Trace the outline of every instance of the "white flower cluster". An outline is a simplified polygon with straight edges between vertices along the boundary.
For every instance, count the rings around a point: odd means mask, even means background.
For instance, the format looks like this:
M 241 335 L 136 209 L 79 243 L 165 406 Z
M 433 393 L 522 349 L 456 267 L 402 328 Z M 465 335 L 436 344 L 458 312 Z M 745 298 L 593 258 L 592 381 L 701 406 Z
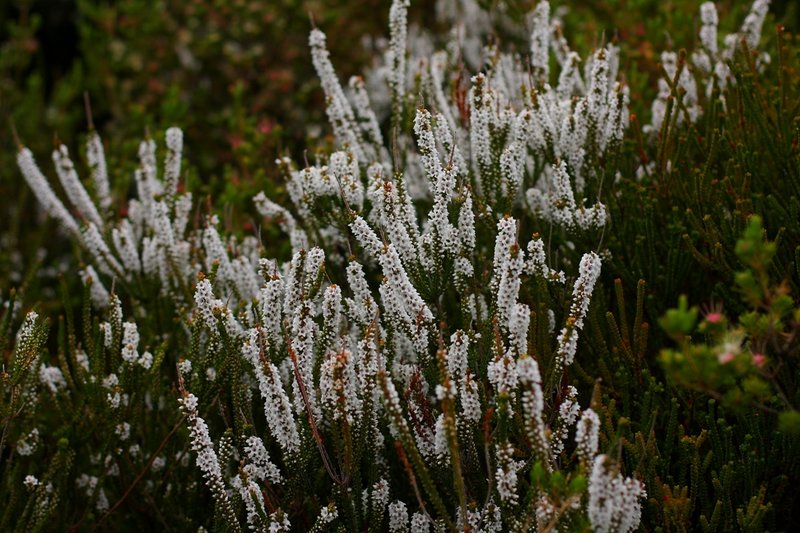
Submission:
M 641 519 L 641 504 L 640 500 L 646 497 L 646 492 L 641 482 L 635 479 L 622 476 L 619 472 L 615 472 L 610 460 L 607 456 L 602 454 L 595 457 L 588 486 L 589 495 L 588 508 L 588 514 L 594 531 L 601 533 L 629 533 L 637 528 Z
M 467 516 L 466 525 L 470 531 L 478 531 L 488 533 L 499 533 L 504 531 L 503 525 L 501 508 L 490 499 L 481 509 L 472 510 L 468 509 L 466 514 Z M 458 530 L 466 530 L 461 510 L 459 508 L 456 523 Z
M 429 533 L 430 529 L 430 518 L 421 512 L 417 512 L 412 515 L 410 527 L 410 533 Z
M 267 480 L 274 484 L 279 484 L 283 480 L 278 467 L 271 462 L 270 457 L 261 439 L 255 436 L 250 436 L 246 442 L 245 450 L 249 463 L 244 467 L 244 471 L 249 475 L 260 481 Z
M 598 449 L 598 438 L 600 426 L 600 421 L 598 416 L 592 409 L 586 409 L 583 413 L 577 425 L 575 439 L 577 446 L 577 452 L 580 458 L 587 463 L 591 462 L 596 454 Z
M 137 326 L 134 322 L 125 322 L 123 326 L 122 349 L 121 353 L 123 360 L 131 364 L 138 362 L 140 357 L 137 349 L 140 339 Z
M 300 444 L 298 431 L 292 410 L 290 401 L 284 389 L 280 374 L 274 364 L 265 357 L 263 334 L 256 329 L 251 329 L 242 349 L 244 355 L 253 367 L 260 391 L 265 404 L 265 416 L 271 432 L 284 450 L 290 453 L 298 453 Z
M 516 241 L 517 228 L 516 221 L 510 217 L 506 217 L 497 224 L 498 231 L 495 243 L 492 284 L 496 287 L 496 306 L 501 325 L 510 330 L 510 319 L 516 305 L 521 282 L 520 278 L 524 265 L 524 253 Z
M 131 428 L 130 424 L 127 422 L 123 422 L 116 425 L 115 428 L 115 432 L 119 439 L 123 441 L 127 440 L 130 436 L 130 432 Z
M 549 281 L 560 283 L 565 283 L 565 276 L 563 271 L 556 271 L 550 268 L 546 263 L 546 258 L 543 240 L 538 235 L 534 235 L 527 245 L 527 250 L 528 258 L 525 264 L 525 272 L 530 275 L 537 275 L 544 278 Z
M 533 445 L 537 458 L 543 462 L 543 466 L 549 469 L 552 468 L 552 456 L 544 420 L 544 398 L 540 372 L 537 362 L 531 357 L 524 357 L 519 360 L 518 371 L 522 388 L 522 405 L 525 418 L 525 425 L 527 434 Z
M 32 491 L 34 489 L 40 484 L 39 479 L 32 475 L 27 475 L 24 480 L 23 482 L 25 486 L 27 489 Z
M 28 148 L 23 148 L 17 153 L 17 163 L 25 180 L 37 199 L 43 210 L 50 216 L 57 220 L 62 227 L 74 237 L 78 237 L 80 233 L 80 227 L 72 216 L 55 194 L 36 163 L 32 153 Z
M 682 89 L 683 95 L 680 102 L 681 108 L 672 111 L 677 118 L 675 124 L 679 125 L 685 122 L 695 123 L 702 114 L 702 109 L 699 105 L 698 98 L 697 84 L 695 79 L 684 62 L 679 63 L 678 55 L 671 51 L 664 51 L 661 55 L 661 63 L 666 77 L 658 80 L 658 94 L 651 107 L 651 123 L 644 126 L 643 131 L 655 135 L 660 134 L 662 129 L 665 125 L 665 120 L 668 106 L 675 105 L 674 95 L 671 86 L 674 82 Z M 713 85 L 708 85 L 710 91 Z
M 577 401 L 577 389 L 572 386 L 568 386 L 566 395 L 559 407 L 556 431 L 553 432 L 550 437 L 550 446 L 554 455 L 559 455 L 564 449 L 564 443 L 568 435 L 568 431 L 575 423 L 580 412 L 580 407 Z
M 335 504 L 331 503 L 326 506 L 322 507 L 315 523 L 311 531 L 323 531 L 325 526 L 334 521 L 338 516 L 338 510 L 335 505 Z
M 468 360 L 470 344 L 470 339 L 467 333 L 462 330 L 458 330 L 450 336 L 450 345 L 445 355 L 447 378 L 451 385 L 452 390 L 447 392 L 451 399 L 460 403 L 461 420 L 474 424 L 479 423 L 482 412 L 478 386 L 474 376 L 474 371 L 468 367 Z M 437 394 L 442 385 L 437 385 Z
M 344 419 L 352 426 L 356 421 L 356 417 L 362 413 L 362 407 L 363 403 L 359 393 L 360 385 L 355 364 L 356 359 L 349 350 L 343 350 L 337 353 L 332 352 L 328 354 L 327 359 L 322 363 L 320 381 L 320 390 L 322 401 L 332 414 L 333 421 Z
M 41 325 L 41 321 L 39 315 L 34 311 L 29 311 L 26 315 L 24 321 L 17 332 L 16 339 L 16 343 L 17 351 L 21 352 L 29 350 L 32 343 L 36 341 L 35 335 L 37 327 Z
M 395 501 L 388 506 L 389 521 L 388 528 L 391 533 L 404 533 L 408 531 L 409 516 L 406 504 L 401 501 Z
M 507 442 L 499 445 L 496 452 L 497 458 L 497 466 L 495 474 L 495 479 L 497 486 L 497 490 L 501 500 L 504 504 L 512 506 L 516 505 L 518 501 L 517 486 L 518 479 L 517 472 L 524 464 L 513 459 L 513 448 L 511 444 Z
M 579 276 L 574 285 L 572 302 L 566 324 L 558 336 L 557 361 L 558 366 L 568 366 L 573 362 L 577 349 L 578 333 L 583 327 L 584 317 L 588 311 L 592 293 L 600 274 L 601 266 L 601 258 L 593 252 L 589 252 L 582 257 L 579 268 Z
M 550 178 L 550 189 L 548 193 L 543 193 L 539 188 L 532 188 L 527 191 L 527 201 L 533 212 L 539 214 L 549 221 L 571 230 L 577 229 L 586 230 L 594 228 L 602 228 L 606 222 L 606 213 L 604 204 L 598 203 L 591 207 L 580 205 L 576 202 L 567 168 L 567 163 L 563 159 L 552 166 L 552 170 L 549 174 Z
M 387 61 L 390 67 L 389 76 L 389 85 L 393 102 L 393 114 L 397 115 L 401 112 L 402 100 L 405 95 L 407 38 L 407 11 L 411 0 L 395 0 L 392 4 L 389 15 L 390 43 Z
M 291 529 L 291 524 L 286 514 L 282 510 L 278 510 L 275 512 L 270 514 L 269 518 L 269 522 L 267 530 L 270 533 L 288 533 Z
M 705 98 L 711 99 L 715 88 L 723 92 L 729 84 L 736 83 L 729 66 L 733 60 L 736 52 L 744 43 L 751 54 L 758 49 L 763 25 L 768 11 L 770 0 L 755 0 L 739 31 L 726 35 L 723 39 L 723 46 L 719 47 L 718 34 L 719 16 L 714 2 L 704 2 L 700 8 L 701 27 L 699 33 L 700 47 L 691 54 L 692 70 L 686 62 L 680 63 L 677 53 L 665 50 L 660 57 L 665 76 L 659 80 L 659 92 L 651 107 L 651 121 L 643 130 L 655 136 L 662 132 L 670 99 L 672 99 L 672 113 L 676 115 L 676 125 L 685 122 L 696 123 L 703 114 L 698 95 L 698 80 L 705 85 Z M 758 65 L 769 63 L 770 57 L 765 51 L 757 55 L 756 60 Z M 671 89 L 673 84 L 681 90 L 682 96 Z
M 245 451 L 246 461 L 240 472 L 232 479 L 231 484 L 239 493 L 245 505 L 247 512 L 247 520 L 249 528 L 254 531 L 262 531 L 266 528 L 263 519 L 267 515 L 264 506 L 264 496 L 260 484 L 266 481 L 275 484 L 282 483 L 282 477 L 278 468 L 271 461 L 268 453 L 261 439 L 255 436 L 246 438 Z
M 552 174 L 548 170 L 540 175 L 528 175 L 533 153 L 540 161 L 564 161 L 570 169 L 576 193 L 583 194 L 587 178 L 595 178 L 594 171 L 587 161 L 588 149 L 600 155 L 620 141 L 628 122 L 628 88 L 616 82 L 619 49 L 612 45 L 598 51 L 588 60 L 583 73 L 578 69 L 579 55 L 571 52 L 557 29 L 556 19 L 550 20 L 549 2 L 540 2 L 531 18 L 531 68 L 538 83 L 532 86 L 524 60 L 495 50 L 489 50 L 490 66 L 488 73 L 474 76 L 469 94 L 470 108 L 470 154 L 477 177 L 478 191 L 487 196 L 501 195 L 515 199 L 524 183 L 528 186 L 526 195 L 531 209 L 539 215 L 557 222 L 551 214 L 553 202 L 548 199 L 557 185 Z M 549 53 L 552 49 L 561 68 L 557 87 L 549 86 Z M 502 132 L 508 140 L 503 148 L 496 148 L 489 139 Z
M 52 152 L 52 157 L 58 177 L 67 196 L 72 204 L 75 208 L 82 219 L 94 224 L 99 228 L 103 228 L 103 222 L 98 211 L 80 180 L 71 160 L 66 146 L 60 145 Z
M 433 321 L 433 315 L 430 309 L 412 283 L 401 261 L 394 244 L 389 244 L 379 256 L 385 279 L 380 288 L 381 299 L 385 307 L 387 320 L 407 334 L 413 341 L 415 350 L 420 353 L 424 352 L 428 344 L 429 328 Z
M 104 150 L 101 139 L 96 130 L 92 129 L 87 136 L 86 153 L 87 162 L 90 168 L 90 174 L 94 185 L 94 189 L 97 196 L 99 205 L 102 211 L 107 211 L 111 206 L 112 201 L 110 193 L 110 187 Z
M 62 372 L 58 367 L 50 366 L 42 363 L 39 370 L 39 376 L 40 382 L 44 385 L 54 394 L 67 387 L 67 383 Z
M 366 161 L 368 157 L 375 158 L 381 153 L 380 148 L 374 143 L 380 139 L 370 139 L 375 135 L 369 125 L 373 123 L 372 118 L 373 114 L 369 108 L 359 110 L 359 115 L 364 114 L 370 118 L 365 121 L 357 121 L 353 108 L 342 88 L 329 57 L 329 53 L 326 47 L 326 35 L 321 31 L 315 28 L 311 33 L 309 39 L 313 64 L 326 94 L 328 119 L 340 144 L 349 148 L 353 153 L 355 158 L 360 161 Z
M 60 145 L 53 151 L 53 160 L 58 178 L 81 223 L 80 225 L 55 194 L 36 164 L 29 149 L 22 147 L 17 156 L 18 166 L 42 207 L 66 229 L 90 255 L 94 264 L 86 268 L 83 276 L 87 283 L 91 278 L 93 302 L 99 309 L 107 306 L 107 292 L 93 266 L 105 276 L 132 283 L 144 274 L 159 280 L 163 292 L 177 297 L 184 284 L 195 268 L 190 253 L 195 236 L 185 233 L 192 204 L 191 194 L 177 194 L 181 169 L 182 133 L 178 128 L 169 128 L 166 133 L 167 151 L 164 166 L 164 183 L 157 178 L 156 145 L 152 139 L 144 140 L 139 148 L 140 166 L 134 174 L 139 198 L 128 203 L 128 215 L 112 228 L 103 215 L 108 212 L 111 201 L 106 164 L 101 141 L 97 133 L 92 130 L 86 147 L 87 159 L 95 186 L 97 206 L 79 178 L 66 146 Z
M 105 491 L 102 487 L 98 489 L 99 478 L 96 476 L 91 476 L 85 473 L 75 479 L 76 486 L 79 488 L 84 489 L 85 495 L 90 498 L 96 498 L 95 505 L 96 510 L 104 514 L 110 507 Z
M 407 151 L 389 160 L 385 147 L 365 141 L 376 138 L 373 112 L 361 110 L 369 100 L 357 90 L 351 102 L 342 90 L 326 50 L 324 34 L 314 29 L 310 38 L 314 62 L 327 98 L 329 117 L 339 143 L 362 170 L 368 169 L 365 187 L 374 205 L 370 220 L 391 238 L 408 269 L 412 258 L 431 270 L 431 262 L 447 255 L 458 257 L 469 252 L 470 232 L 463 234 L 464 248 L 458 248 L 458 233 L 447 216 L 446 206 L 456 197 L 471 204 L 471 189 L 486 199 L 517 203 L 524 189 L 531 209 L 545 219 L 571 228 L 596 228 L 606 223 L 604 206 L 583 207 L 586 180 L 597 177 L 587 155 L 602 155 L 619 142 L 628 123 L 628 88 L 617 82 L 618 50 L 613 44 L 594 53 L 582 73 L 578 67 L 579 56 L 570 51 L 558 28 L 558 17 L 551 18 L 548 2 L 540 2 L 532 19 L 531 66 L 541 74 L 541 83 L 532 85 L 523 57 L 489 48 L 483 55 L 491 58 L 486 71 L 473 77 L 468 93 L 469 119 L 465 120 L 464 104 L 447 96 L 450 92 L 447 70 L 457 68 L 463 58 L 458 33 L 447 50 L 412 58 L 407 69 L 405 57 L 407 0 L 394 0 L 390 14 L 391 38 L 385 71 L 395 114 L 406 96 L 401 94 L 409 76 L 422 80 L 421 90 L 438 112 L 419 109 L 414 123 L 419 153 Z M 301 216 L 314 198 L 360 192 L 355 172 L 346 173 L 347 179 L 340 179 L 326 165 L 290 171 L 289 190 Z M 426 235 L 421 235 L 413 218 L 409 221 L 408 198 L 415 195 L 433 198 Z M 554 52 L 562 70 L 557 88 L 547 83 L 550 50 Z M 561 173 L 553 173 L 543 162 L 564 162 Z M 403 132 L 393 132 L 402 148 L 410 145 Z M 405 167 L 404 176 L 382 178 L 398 167 Z M 565 219 L 564 199 L 572 198 L 569 217 Z M 545 167 L 546 171 L 534 175 L 531 169 Z M 282 216 L 288 227 L 293 225 L 289 216 Z M 358 205 L 358 194 L 348 203 Z M 571 175 L 563 180 L 568 165 Z M 506 139 L 499 148 L 497 139 Z M 458 266 L 468 268 L 464 260 Z
M 30 432 L 19 439 L 16 446 L 16 453 L 22 456 L 31 456 L 36 450 L 39 443 L 39 432 L 38 428 L 33 428 Z
M 204 419 L 198 415 L 198 398 L 190 393 L 179 400 L 180 404 L 189 424 L 191 436 L 192 448 L 197 454 L 196 463 L 202 472 L 207 484 L 211 491 L 217 504 L 225 515 L 230 525 L 238 524 L 226 487 L 218 457 L 209 433 L 208 427 Z

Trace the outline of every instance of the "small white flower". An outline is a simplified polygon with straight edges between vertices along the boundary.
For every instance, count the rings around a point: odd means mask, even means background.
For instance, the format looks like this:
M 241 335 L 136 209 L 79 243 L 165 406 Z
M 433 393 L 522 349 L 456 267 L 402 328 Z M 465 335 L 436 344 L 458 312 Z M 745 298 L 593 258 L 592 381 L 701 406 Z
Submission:
M 600 421 L 598 416 L 592 409 L 586 409 L 583 413 L 577 425 L 575 439 L 577 446 L 577 452 L 581 459 L 587 463 L 593 461 L 598 448 L 598 437 L 600 426 Z
M 123 327 L 122 349 L 121 353 L 123 360 L 131 364 L 135 363 L 139 358 L 139 354 L 137 349 L 140 339 L 140 338 L 136 324 L 132 322 L 124 322 Z
M 115 432 L 118 437 L 123 441 L 127 440 L 130 436 L 130 431 L 131 427 L 129 423 L 124 422 L 115 426 Z
M 145 369 L 149 370 L 152 366 L 153 362 L 153 357 L 152 352 L 146 351 L 141 354 L 141 358 L 136 362 Z
M 54 394 L 67 387 L 67 383 L 61 370 L 57 367 L 48 366 L 42 363 L 39 370 L 39 376 L 40 382 L 44 385 Z
M 185 378 L 189 376 L 192 370 L 192 364 L 190 360 L 183 358 L 178 362 L 178 368 L 180 372 Z
M 588 487 L 589 496 L 588 507 L 588 514 L 594 531 L 601 533 L 609 533 L 613 532 L 628 533 L 634 530 L 638 527 L 641 517 L 641 499 L 646 498 L 646 492 L 642 483 L 635 479 L 626 477 L 612 471 L 609 467 L 610 459 L 605 455 L 598 455 L 594 461 Z
M 16 454 L 23 456 L 29 456 L 33 454 L 38 447 L 39 437 L 39 433 L 38 428 L 34 428 L 26 435 L 21 438 L 17 443 Z
M 117 375 L 113 373 L 111 373 L 103 379 L 102 384 L 104 388 L 109 389 L 113 389 L 119 385 L 119 381 Z
M 166 465 L 166 461 L 164 457 L 162 456 L 157 456 L 153 461 L 151 466 L 151 470 L 154 472 L 158 472 L 162 470 L 165 466 Z
M 408 531 L 409 519 L 407 507 L 402 501 L 395 501 L 388 506 L 389 522 L 388 528 L 391 533 L 397 533 Z

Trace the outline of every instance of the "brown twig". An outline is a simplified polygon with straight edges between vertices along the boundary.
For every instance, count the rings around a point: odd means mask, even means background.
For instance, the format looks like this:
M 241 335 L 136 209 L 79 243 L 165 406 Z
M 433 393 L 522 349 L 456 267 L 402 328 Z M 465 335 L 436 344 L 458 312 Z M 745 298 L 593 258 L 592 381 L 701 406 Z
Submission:
M 345 488 L 349 480 L 342 477 L 335 472 L 333 464 L 325 448 L 322 436 L 318 430 L 314 416 L 312 412 L 307 390 L 299 369 L 299 365 L 297 359 L 297 354 L 292 345 L 291 339 L 286 338 L 286 342 L 288 351 L 293 364 L 294 375 L 298 385 L 305 408 L 312 435 L 319 450 L 321 458 L 326 470 L 333 481 L 342 488 Z
M 93 116 L 92 111 L 89 94 L 88 91 L 84 91 L 83 96 L 85 112 L 88 127 L 90 131 L 93 131 L 95 128 L 93 120 Z
M 11 130 L 12 137 L 19 152 L 24 148 L 24 147 L 21 141 L 16 128 L 13 118 L 9 118 L 9 125 Z

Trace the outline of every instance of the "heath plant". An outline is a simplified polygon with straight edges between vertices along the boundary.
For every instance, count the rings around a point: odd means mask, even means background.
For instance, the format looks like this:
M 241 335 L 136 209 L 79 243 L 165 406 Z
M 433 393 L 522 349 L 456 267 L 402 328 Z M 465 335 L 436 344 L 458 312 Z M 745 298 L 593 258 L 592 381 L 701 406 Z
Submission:
M 615 283 L 616 314 L 606 302 L 605 280 L 632 274 L 620 243 L 636 196 L 622 197 L 621 179 L 664 187 L 685 159 L 676 139 L 703 126 L 703 117 L 736 106 L 731 96 L 747 85 L 736 54 L 756 79 L 771 56 L 757 49 L 769 2 L 756 0 L 742 27 L 717 46 L 717 11 L 711 2 L 701 6 L 700 44 L 689 70 L 686 52 L 663 54 L 664 76 L 648 128 L 631 119 L 630 96 L 619 45 L 611 39 L 582 55 L 569 46 L 561 12 L 541 0 L 508 42 L 487 38 L 480 5 L 469 0 L 439 3 L 443 21 L 464 10 L 474 15 L 444 37 L 409 29 L 409 0 L 394 0 L 389 11 L 389 36 L 384 55 L 369 76 L 339 80 L 321 24 L 309 33 L 311 61 L 321 83 L 333 144 L 309 153 L 301 165 L 287 156 L 274 161 L 285 182 L 286 203 L 267 189 L 251 199 L 263 227 L 282 235 L 285 248 L 242 231 L 187 189 L 181 128 L 142 140 L 123 216 L 114 212 L 114 178 L 97 131 L 90 131 L 84 148 L 89 180 L 81 180 L 68 148 L 58 143 L 51 156 L 62 193 L 56 191 L 25 146 L 18 145 L 17 164 L 34 197 L 76 249 L 84 289 L 78 317 L 65 280 L 56 344 L 47 341 L 48 322 L 31 310 L 13 335 L 22 313 L 10 300 L 3 318 L 0 346 L 8 361 L 3 376 L 3 494 L 9 495 L 3 523 L 7 528 L 41 530 L 59 521 L 74 527 L 172 527 L 240 531 L 629 531 L 660 528 L 682 530 L 697 521 L 707 530 L 758 530 L 776 518 L 755 458 L 736 469 L 734 441 L 747 453 L 753 440 L 724 430 L 725 416 L 685 414 L 683 398 L 698 391 L 719 398 L 722 410 L 755 404 L 768 415 L 783 410 L 780 426 L 757 420 L 766 434 L 796 425 L 795 312 L 787 283 L 770 281 L 775 247 L 764 239 L 756 216 L 734 251 L 745 267 L 733 276 L 750 311 L 729 326 L 722 312 L 710 311 L 701 326 L 708 339 L 702 346 L 690 337 L 698 314 L 685 303 L 660 322 L 679 347 L 661 351 L 662 368 L 648 359 L 647 284 L 639 281 L 634 321 L 628 324 L 622 279 Z M 798 445 L 784 437 L 784 458 Z M 516 20 L 511 10 L 501 18 L 506 26 Z

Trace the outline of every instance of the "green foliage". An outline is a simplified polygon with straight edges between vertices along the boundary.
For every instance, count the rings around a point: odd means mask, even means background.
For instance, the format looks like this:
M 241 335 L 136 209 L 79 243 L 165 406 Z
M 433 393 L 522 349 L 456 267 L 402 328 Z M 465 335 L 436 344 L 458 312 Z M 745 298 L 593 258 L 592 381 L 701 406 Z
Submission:
M 119 518 L 109 519 L 114 512 L 125 512 L 127 527 L 158 528 L 168 524 L 187 527 L 197 523 L 198 516 L 177 510 L 188 502 L 201 508 L 204 497 L 191 489 L 197 483 L 195 469 L 189 466 L 187 451 L 175 434 L 183 425 L 174 412 L 152 407 L 163 403 L 172 378 L 162 364 L 163 354 L 157 356 L 149 370 L 122 362 L 119 342 L 108 347 L 102 340 L 99 318 L 91 312 L 87 296 L 84 309 L 84 331 L 78 330 L 68 301 L 61 303 L 68 312 L 59 322 L 57 351 L 53 353 L 47 349 L 48 325 L 33 313 L 29 313 L 11 349 L 11 371 L 2 374 L 0 412 L 3 427 L 2 452 L 4 459 L 2 490 L 5 505 L 2 516 L 2 530 L 49 530 L 55 522 L 81 529 L 88 524 L 108 527 Z M 167 518 L 163 511 L 170 507 L 176 508 Z M 7 324 L 11 312 L 6 310 L 3 317 Z
M 788 281 L 774 281 L 770 275 L 772 264 L 778 249 L 776 243 L 765 239 L 761 217 L 753 216 L 735 247 L 735 252 L 745 269 L 734 273 L 734 277 L 745 311 L 731 324 L 721 311 L 711 310 L 697 328 L 697 333 L 706 341 L 702 343 L 693 342 L 689 335 L 693 332 L 697 309 L 687 310 L 687 297 L 681 297 L 678 309 L 669 310 L 660 323 L 667 333 L 678 342 L 678 349 L 663 349 L 659 357 L 669 377 L 683 386 L 705 392 L 720 400 L 727 407 L 748 410 L 756 406 L 769 411 L 794 409 L 794 399 L 784 391 L 796 390 L 798 375 L 796 370 L 798 353 L 794 343 L 798 333 L 797 319 L 800 315 L 800 309 L 789 294 Z M 781 427 L 790 428 L 791 415 L 782 415 Z

